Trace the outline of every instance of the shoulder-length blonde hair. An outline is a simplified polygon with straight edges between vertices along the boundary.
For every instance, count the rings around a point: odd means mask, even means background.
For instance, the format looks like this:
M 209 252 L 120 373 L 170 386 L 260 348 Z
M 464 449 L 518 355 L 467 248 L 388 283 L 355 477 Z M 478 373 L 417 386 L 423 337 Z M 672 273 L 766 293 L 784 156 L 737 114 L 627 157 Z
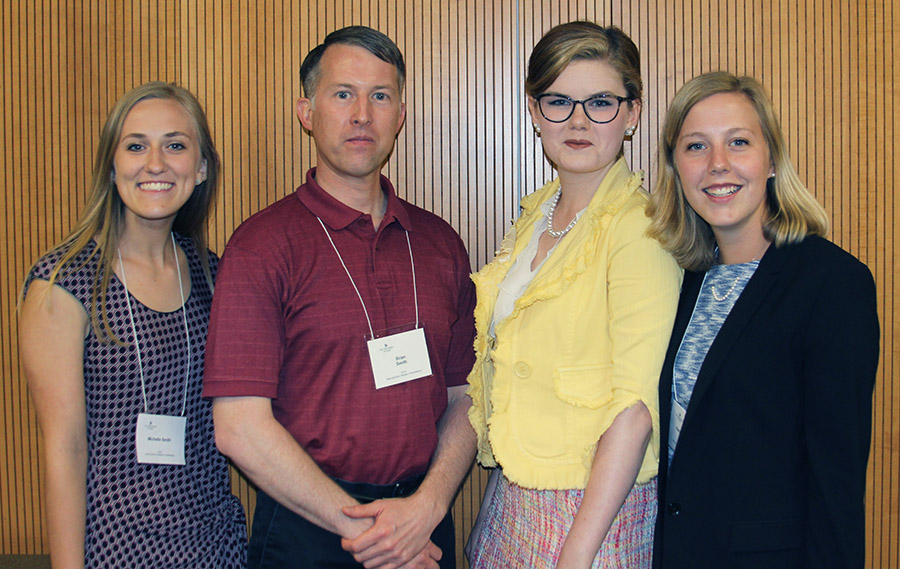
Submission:
M 766 189 L 766 215 L 763 225 L 763 235 L 777 246 L 798 242 L 810 234 L 824 236 L 828 229 L 828 219 L 825 210 L 812 196 L 799 178 L 788 155 L 781 130 L 771 102 L 759 82 L 748 76 L 739 77 L 727 72 L 718 71 L 704 74 L 691 79 L 676 94 L 667 112 L 658 149 L 658 174 L 647 213 L 653 219 L 647 233 L 658 240 L 675 258 L 684 269 L 699 271 L 706 270 L 713 264 L 716 244 L 711 228 L 692 208 L 685 197 L 674 159 L 674 152 L 682 126 L 690 110 L 699 102 L 714 94 L 734 92 L 747 98 L 756 111 L 776 175 L 768 179 Z
M 93 168 L 91 190 L 84 210 L 66 237 L 52 248 L 50 252 L 60 252 L 60 258 L 48 279 L 51 285 L 70 272 L 83 268 L 92 258 L 97 258 L 97 268 L 93 276 L 91 318 L 92 330 L 101 341 L 116 342 L 107 313 L 107 291 L 113 271 L 113 260 L 116 254 L 122 230 L 124 207 L 113 178 L 114 159 L 125 118 L 136 104 L 147 99 L 161 99 L 174 100 L 182 106 L 195 125 L 202 159 L 207 163 L 207 178 L 195 187 L 190 197 L 177 213 L 172 230 L 192 239 L 211 288 L 213 283 L 207 252 L 207 222 L 214 200 L 220 168 L 220 159 L 214 147 L 205 113 L 193 94 L 178 85 L 161 82 L 150 82 L 133 89 L 118 100 L 110 112 L 102 130 Z M 75 265 L 75 260 L 90 244 L 93 239 L 97 246 L 89 257 Z

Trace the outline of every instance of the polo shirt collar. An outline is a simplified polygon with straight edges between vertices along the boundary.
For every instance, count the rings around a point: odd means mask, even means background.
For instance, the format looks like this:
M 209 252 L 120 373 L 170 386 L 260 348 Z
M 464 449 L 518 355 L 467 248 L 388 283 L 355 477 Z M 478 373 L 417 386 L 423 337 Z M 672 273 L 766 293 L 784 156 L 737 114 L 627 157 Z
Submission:
M 333 197 L 319 185 L 315 179 L 316 168 L 311 168 L 306 174 L 306 183 L 298 188 L 297 193 L 299 199 L 309 211 L 320 218 L 326 225 L 336 230 L 344 229 L 364 215 L 363 213 L 350 207 Z M 406 230 L 412 229 L 409 213 L 397 196 L 391 183 L 384 175 L 380 175 L 381 188 L 387 197 L 387 203 L 383 225 L 396 221 Z

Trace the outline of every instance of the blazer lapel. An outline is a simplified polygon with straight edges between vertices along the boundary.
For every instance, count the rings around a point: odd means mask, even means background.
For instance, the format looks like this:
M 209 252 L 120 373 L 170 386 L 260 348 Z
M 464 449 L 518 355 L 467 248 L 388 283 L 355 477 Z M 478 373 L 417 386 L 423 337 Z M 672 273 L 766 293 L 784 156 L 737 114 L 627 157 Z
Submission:
M 728 380 L 716 377 L 739 339 L 773 286 L 789 252 L 790 246 L 776 248 L 773 244 L 762 258 L 759 266 L 735 304 L 710 347 L 699 372 L 686 412 L 682 430 L 688 429 L 693 417 L 701 405 L 704 396 L 713 381 Z M 699 290 L 699 283 L 692 300 L 695 301 Z M 693 311 L 693 305 L 687 318 L 688 322 Z M 681 337 L 685 334 L 682 328 Z
M 703 279 L 703 274 L 690 271 L 685 271 L 675 320 L 673 324 L 671 339 L 680 339 L 677 343 L 670 341 L 660 375 L 659 394 L 660 428 L 661 441 L 659 474 L 661 483 L 665 479 L 668 468 L 668 459 L 669 421 L 671 416 L 674 361 L 680 347 L 681 342 L 691 318 L 693 310 Z

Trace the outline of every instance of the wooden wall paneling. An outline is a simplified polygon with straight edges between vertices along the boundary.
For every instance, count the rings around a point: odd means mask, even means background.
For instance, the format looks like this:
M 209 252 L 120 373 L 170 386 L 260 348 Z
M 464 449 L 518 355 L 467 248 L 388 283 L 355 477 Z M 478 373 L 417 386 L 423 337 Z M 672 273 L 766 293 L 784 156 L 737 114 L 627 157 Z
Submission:
M 461 227 L 460 203 L 462 203 L 459 180 L 456 174 L 456 167 L 459 163 L 458 136 L 452 116 L 454 116 L 453 110 L 459 107 L 453 80 L 459 49 L 457 26 L 459 6 L 453 6 L 444 8 L 439 5 L 435 10 L 439 15 L 439 57 L 435 61 L 440 77 L 437 83 L 440 96 L 440 106 L 434 118 L 441 130 L 441 139 L 439 150 L 433 151 L 434 161 L 439 167 L 435 191 L 441 199 L 440 215 L 455 227 Z
M 480 215 L 482 211 L 478 196 L 480 192 L 477 180 L 476 155 L 477 112 L 476 79 L 473 75 L 475 56 L 475 20 L 476 6 L 470 3 L 460 3 L 457 17 L 459 40 L 459 55 L 455 72 L 456 90 L 459 103 L 454 120 L 460 147 L 458 158 L 459 162 L 458 169 L 460 192 L 466 194 L 467 208 L 465 222 L 460 224 L 460 235 L 469 245 L 470 259 L 477 255 L 477 234 Z
M 441 126 L 440 146 L 436 144 L 432 152 L 434 163 L 440 167 L 436 171 L 434 191 L 440 199 L 440 209 L 433 210 L 455 227 L 460 227 L 460 188 L 455 172 L 454 164 L 458 164 L 458 152 L 455 144 L 456 130 L 452 125 L 450 117 L 452 109 L 458 108 L 458 100 L 452 87 L 452 77 L 459 48 L 458 43 L 458 35 L 453 33 L 459 7 L 445 7 L 438 5 L 433 8 L 433 12 L 439 24 L 439 56 L 433 59 L 440 80 L 434 82 L 440 94 L 439 107 L 434 115 L 434 123 Z
M 879 479 L 878 487 L 891 497 L 890 502 L 884 502 L 876 509 L 882 513 L 877 523 L 884 538 L 883 543 L 891 547 L 889 563 L 900 567 L 900 379 L 900 303 L 900 284 L 898 284 L 896 262 L 898 258 L 897 245 L 900 241 L 900 202 L 894 194 L 896 176 L 896 162 L 897 150 L 896 133 L 900 133 L 900 109 L 895 83 L 900 74 L 900 65 L 896 59 L 900 52 L 900 33 L 896 32 L 896 23 L 900 17 L 900 2 L 885 3 L 881 18 L 886 37 L 880 45 L 884 46 L 884 66 L 879 78 L 883 89 L 883 110 L 878 119 L 885 127 L 884 159 L 879 162 L 884 168 L 880 194 L 884 197 L 882 230 L 878 233 L 883 239 L 884 254 L 880 257 L 881 265 L 876 273 L 880 278 L 885 297 L 882 324 L 885 334 L 882 352 L 882 373 L 880 387 L 884 408 L 880 414 L 881 420 L 875 424 L 875 433 L 881 436 L 882 442 L 877 448 L 890 450 L 887 463 L 881 470 L 885 475 Z
M 14 437 L 12 407 L 15 400 L 12 393 L 14 382 L 5 380 L 2 384 L 4 403 L 1 416 L 5 432 L 0 442 L 2 454 L 0 473 L 3 477 L 0 483 L 0 520 L 3 524 L 2 531 L 2 543 L 4 548 L 18 547 L 18 541 L 14 534 L 18 529 L 18 501 L 15 495 L 15 460 L 12 452 Z M 16 132 L 21 127 L 13 110 L 17 108 L 15 97 L 19 92 L 11 87 L 20 84 L 19 77 L 18 47 L 20 43 L 18 26 L 11 26 L 12 18 L 18 19 L 18 4 L 4 4 L 1 9 L 4 13 L 4 26 L 10 29 L 8 34 L 3 34 L 4 126 L 6 132 Z M 3 252 L 2 301 L 0 316 L 7 318 L 11 315 L 11 294 L 16 257 L 12 249 L 15 245 L 15 227 L 7 214 L 2 223 L 4 241 L 8 244 Z M 8 150 L 2 154 L 6 171 L 4 186 L 8 188 L 16 187 L 12 174 L 19 164 L 20 151 L 11 145 L 4 145 Z M 3 371 L 13 377 L 12 361 L 14 357 L 12 337 L 6 338 L 6 330 L 1 330 L 0 338 L 11 341 L 9 346 L 4 342 L 3 350 L 4 362 Z M 8 212 L 15 209 L 15 192 L 4 192 L 4 211 Z
M 860 84 L 860 94 L 865 95 L 860 107 L 861 117 L 861 124 L 856 134 L 856 148 L 867 148 L 870 144 L 881 151 L 884 147 L 877 118 L 879 104 L 883 107 L 883 98 L 879 90 L 878 77 L 884 63 L 878 49 L 884 40 L 884 32 L 875 21 L 876 9 L 875 3 L 870 0 L 865 3 L 861 19 L 864 29 L 860 39 L 861 49 L 861 61 L 865 61 L 865 81 Z M 873 264 L 878 257 L 877 238 L 878 231 L 868 231 L 868 227 L 878 228 L 877 219 L 879 192 L 875 189 L 885 182 L 879 175 L 877 161 L 869 159 L 863 154 L 860 158 L 860 172 L 862 180 L 859 185 L 861 196 L 864 200 L 864 215 L 857 224 L 860 238 L 860 256 L 866 263 Z
M 235 226 L 259 209 L 258 193 L 259 189 L 253 183 L 258 165 L 257 161 L 244 159 L 255 156 L 251 152 L 251 146 L 253 123 L 249 101 L 253 70 L 258 63 L 250 57 L 255 50 L 255 43 L 252 38 L 251 27 L 255 30 L 255 12 L 251 7 L 259 4 L 250 0 L 238 0 L 233 4 L 232 21 L 232 32 L 235 34 L 231 43 L 233 60 L 233 83 L 234 95 L 232 99 L 233 119 L 233 145 L 232 152 L 240 167 L 239 188 L 242 197 L 239 215 L 235 220 Z
M 891 24 L 897 21 L 899 3 L 891 1 L 874 10 L 876 37 L 875 59 L 881 66 L 875 73 L 876 97 L 875 112 L 877 125 L 866 132 L 863 143 L 869 149 L 882 153 L 881 159 L 876 161 L 876 170 L 883 173 L 867 188 L 874 193 L 876 202 L 874 225 L 871 220 L 867 229 L 876 234 L 875 256 L 873 270 L 878 288 L 884 338 L 882 348 L 882 368 L 875 392 L 875 419 L 873 427 L 873 452 L 870 458 L 870 491 L 866 505 L 871 513 L 866 535 L 871 539 L 870 553 L 871 567 L 900 566 L 900 528 L 898 522 L 900 507 L 900 444 L 898 440 L 900 409 L 900 385 L 898 381 L 898 338 L 898 286 L 896 276 L 897 245 L 900 231 L 895 221 L 900 210 L 893 189 L 895 165 L 895 134 L 900 123 L 896 113 L 898 100 L 894 83 L 898 76 L 895 54 L 900 53 L 900 36 L 892 31 Z
M 412 107 L 412 117 L 415 128 L 415 140 L 423 143 L 418 149 L 414 143 L 404 147 L 403 157 L 405 163 L 415 165 L 414 176 L 409 180 L 410 184 L 403 188 L 400 195 L 429 210 L 434 209 L 433 188 L 434 146 L 435 146 L 433 106 L 435 95 L 432 74 L 437 71 L 432 58 L 434 49 L 439 47 L 431 42 L 431 30 L 428 26 L 433 25 L 431 5 L 423 2 L 410 12 L 412 36 L 407 38 L 415 48 L 406 52 L 413 63 L 410 69 L 411 78 L 416 87 Z M 414 159 L 418 156 L 426 157 L 425 163 L 420 163 Z M 393 156 L 395 162 L 399 160 L 400 152 Z
M 7 477 L 3 489 L 3 497 L 10 505 L 25 504 L 20 487 L 26 480 L 19 452 L 19 437 L 12 436 L 21 425 L 20 386 L 15 382 L 4 383 L 4 393 L 5 401 L 3 419 L 7 432 L 3 439 L 4 470 Z M 28 44 L 28 16 L 23 5 L 11 5 L 12 16 L 17 23 L 24 23 L 10 30 L 11 39 L 10 62 L 4 61 L 6 70 L 10 70 L 9 85 L 23 86 L 25 62 L 25 53 L 20 47 Z M 11 256 L 4 255 L 4 283 L 7 287 L 3 295 L 2 315 L 7 318 L 15 312 L 15 275 L 17 271 L 10 265 L 18 260 L 17 250 L 30 235 L 16 235 L 18 227 L 14 220 L 7 220 L 4 225 Z M 14 546 L 21 546 L 23 530 L 29 524 L 24 509 L 2 508 L 2 521 L 11 524 L 8 532 L 4 531 L 4 542 Z M 6 211 L 16 213 L 18 217 L 31 212 L 24 211 L 20 192 L 13 192 L 6 204 Z M 11 170 L 18 171 L 23 167 L 23 150 L 6 145 L 12 152 Z M 27 136 L 27 132 L 20 116 L 17 112 L 11 124 L 15 132 L 21 132 Z M 23 89 L 17 91 L 17 96 L 13 104 L 14 109 L 19 108 L 24 97 L 22 91 L 29 91 L 29 86 L 25 85 Z M 4 348 L 4 356 L 16 360 L 11 348 Z M 13 180 L 12 187 L 18 186 Z
M 242 184 L 241 175 L 244 163 L 236 149 L 238 139 L 236 132 L 240 123 L 232 118 L 236 116 L 235 108 L 235 92 L 240 90 L 237 84 L 239 76 L 239 57 L 233 44 L 235 39 L 239 37 L 239 32 L 236 28 L 239 10 L 235 0 L 221 0 L 221 28 L 216 37 L 219 47 L 217 53 L 222 60 L 222 66 L 220 78 L 221 84 L 221 102 L 222 108 L 220 128 L 223 134 L 220 152 L 227 162 L 226 175 L 222 187 L 227 189 L 232 199 L 224 201 L 224 212 L 223 227 L 229 235 L 243 218 L 242 211 L 242 198 L 240 191 Z
M 19 5 L 14 8 L 18 25 L 14 45 L 12 70 L 14 79 L 22 88 L 16 100 L 18 109 L 22 109 L 27 98 L 26 93 L 33 93 L 34 86 L 29 84 L 25 71 L 31 63 L 28 59 L 26 47 L 33 48 L 34 24 L 33 6 Z M 26 501 L 22 487 L 28 482 L 21 454 L 21 438 L 7 435 L 5 452 L 9 467 L 8 473 L 13 477 L 7 483 L 7 494 L 12 504 L 24 504 L 29 510 L 33 505 Z M 11 434 L 23 428 L 22 415 L 26 410 L 22 405 L 21 383 L 11 382 L 7 394 L 12 405 L 7 408 L 6 424 Z M 15 524 L 12 528 L 10 540 L 14 546 L 27 547 L 25 540 L 26 531 L 33 527 L 33 516 L 23 507 L 9 513 L 9 520 Z M 22 234 L 11 236 L 13 260 L 17 262 L 27 242 L 34 239 L 33 230 L 24 229 Z M 14 157 L 12 167 L 19 172 L 25 171 L 29 177 L 33 174 L 28 162 L 26 149 L 19 139 L 20 148 L 12 149 Z M 16 269 L 8 273 L 10 288 L 4 298 L 4 316 L 11 316 L 15 311 Z M 32 215 L 32 209 L 19 191 L 13 193 L 11 210 L 16 214 L 18 219 Z M 28 116 L 19 111 L 12 127 L 22 133 L 25 140 L 32 141 L 34 137 Z M 20 191 L 22 187 L 14 182 L 13 186 Z M 9 353 L 15 361 L 15 356 L 10 348 Z M 13 229 L 19 229 L 13 220 Z
M 239 83 L 238 97 L 235 103 L 239 110 L 239 118 L 235 134 L 240 139 L 239 147 L 235 149 L 235 156 L 246 157 L 258 157 L 256 145 L 257 115 L 258 111 L 256 95 L 261 84 L 257 82 L 260 62 L 258 57 L 257 10 L 264 4 L 250 0 L 240 0 L 234 15 L 238 37 L 234 44 L 237 48 L 240 72 L 238 77 Z M 258 176 L 261 166 L 259 160 L 242 161 L 241 175 L 241 187 L 243 196 L 240 222 L 266 205 L 259 200 L 262 189 L 258 182 Z
M 413 110 L 416 119 L 417 131 L 425 142 L 421 147 L 407 146 L 404 159 L 407 162 L 413 161 L 416 167 L 415 189 L 409 187 L 403 188 L 403 193 L 409 196 L 410 201 L 418 204 L 430 211 L 440 212 L 440 202 L 435 201 L 435 185 L 440 180 L 435 171 L 441 161 L 441 133 L 439 115 L 442 93 L 439 82 L 441 77 L 440 64 L 440 43 L 439 31 L 435 28 L 442 16 L 439 8 L 430 3 L 422 2 L 412 10 L 414 15 L 415 45 L 421 46 L 413 51 L 419 56 L 414 71 L 416 83 L 420 86 Z M 420 162 L 421 158 L 425 158 L 424 163 Z
M 226 16 L 231 10 L 230 2 L 216 2 L 216 0 L 204 0 L 205 8 L 215 14 L 215 20 L 212 27 L 213 59 L 215 63 L 214 86 L 216 109 L 213 117 L 208 117 L 216 123 L 218 151 L 223 162 L 222 182 L 220 186 L 221 200 L 216 211 L 217 237 L 216 241 L 217 251 L 222 252 L 227 238 L 236 225 L 235 210 L 239 207 L 240 196 L 235 189 L 240 187 L 235 181 L 236 172 L 239 168 L 238 158 L 231 151 L 233 121 L 230 120 L 230 101 L 232 89 L 230 84 L 233 72 L 229 39 L 233 37 L 230 24 L 230 19 Z
M 841 237 L 839 243 L 852 252 L 858 252 L 858 233 L 855 229 L 855 219 L 859 212 L 850 209 L 857 206 L 859 186 L 850 186 L 858 182 L 858 153 L 842 151 L 855 146 L 856 136 L 859 126 L 860 104 L 864 102 L 857 99 L 853 105 L 841 105 L 841 129 L 842 145 L 840 146 L 842 159 L 841 188 L 853 188 L 857 191 L 842 191 L 840 207 L 831 214 L 840 221 Z M 857 10 L 859 3 L 845 3 L 842 7 L 842 13 L 847 16 L 841 47 L 842 68 L 845 72 L 841 82 L 841 90 L 842 102 L 858 96 L 860 65 L 864 62 L 858 62 L 858 28 L 859 24 Z
M 856 14 L 858 31 L 855 35 L 857 44 L 855 52 L 851 57 L 855 64 L 856 74 L 854 85 L 851 91 L 855 104 L 851 105 L 855 110 L 857 115 L 852 133 L 851 144 L 852 148 L 866 148 L 869 140 L 874 138 L 875 131 L 871 119 L 876 98 L 872 82 L 877 64 L 871 42 L 875 35 L 868 14 L 872 4 L 871 0 L 866 0 L 857 4 Z M 870 234 L 866 229 L 871 213 L 871 198 L 875 180 L 870 166 L 874 163 L 864 154 L 852 152 L 854 165 L 852 171 L 858 177 L 854 185 L 858 190 L 851 193 L 851 205 L 857 213 L 852 226 L 855 244 L 855 250 L 862 261 L 867 263 L 873 260 L 874 249 L 870 245 Z
M 286 146 L 285 131 L 285 121 L 291 119 L 292 97 L 286 97 L 282 105 L 277 104 L 285 93 L 285 55 L 284 46 L 286 46 L 283 27 L 276 23 L 284 20 L 276 12 L 276 7 L 268 4 L 264 18 L 266 24 L 265 35 L 267 39 L 265 51 L 267 55 L 267 77 L 263 84 L 269 87 L 264 90 L 266 114 L 265 123 L 260 126 L 261 139 L 267 142 L 266 155 L 273 157 L 267 163 L 267 173 L 262 189 L 266 194 L 266 201 L 270 203 L 275 202 L 278 188 L 290 189 L 293 180 L 284 180 L 284 172 L 292 161 L 289 155 L 285 155 L 283 150 Z M 267 135 L 265 125 L 272 125 L 274 132 Z
M 834 100 L 833 115 L 833 126 L 836 138 L 834 142 L 835 157 L 833 163 L 835 169 L 832 175 L 838 189 L 845 186 L 848 181 L 847 175 L 849 171 L 849 154 L 839 151 L 848 144 L 849 126 L 849 119 L 839 102 L 850 95 L 849 86 L 846 79 L 849 75 L 849 35 L 844 27 L 845 22 L 849 23 L 849 5 L 841 1 L 835 9 L 835 14 L 840 19 L 835 21 L 836 30 L 833 37 L 834 45 L 840 48 L 834 55 L 836 85 L 833 92 L 839 96 Z M 833 217 L 833 224 L 832 235 L 837 243 L 845 243 L 849 237 L 848 228 L 842 213 L 847 200 L 846 195 L 838 190 L 835 194 L 835 201 L 830 212 Z
M 527 131 L 519 125 L 528 118 L 525 108 L 524 71 L 519 67 L 525 65 L 526 59 L 520 56 L 519 25 L 513 16 L 517 10 L 516 0 L 501 0 L 495 4 L 493 49 L 495 54 L 493 77 L 485 79 L 494 81 L 494 107 L 495 117 L 492 136 L 497 143 L 492 170 L 487 170 L 488 178 L 485 190 L 500 197 L 500 206 L 494 217 L 496 226 L 502 236 L 509 227 L 509 220 L 518 217 L 518 196 L 532 190 L 540 186 L 536 185 L 529 190 L 525 188 L 519 174 L 522 167 L 520 150 L 521 138 Z M 492 259 L 497 242 L 490 250 L 491 254 L 485 261 Z
M 662 119 L 660 109 L 666 102 L 669 86 L 681 72 L 678 67 L 683 67 L 685 58 L 676 58 L 675 65 L 671 66 L 655 63 L 672 53 L 680 53 L 678 46 L 690 40 L 689 28 L 683 24 L 684 16 L 677 8 L 664 1 L 653 1 L 643 7 L 644 15 L 623 29 L 636 43 L 641 53 L 641 72 L 643 83 L 643 104 L 641 117 L 636 133 L 631 142 L 625 144 L 625 151 L 632 169 L 645 171 L 645 188 L 651 188 L 653 177 L 651 165 L 655 159 L 656 141 L 655 133 Z M 682 31 L 673 33 L 672 24 Z
M 518 204 L 522 197 L 538 189 L 551 179 L 551 170 L 544 157 L 539 137 L 533 132 L 532 121 L 526 103 L 528 96 L 524 88 L 524 83 L 527 77 L 528 62 L 534 47 L 548 30 L 555 25 L 558 16 L 553 3 L 547 0 L 535 0 L 522 3 L 519 22 L 520 34 L 519 58 L 518 63 L 520 71 L 519 83 L 516 87 L 521 107 L 521 117 L 522 123 L 519 129 L 520 149 L 519 171 L 516 175 L 517 182 L 515 194 L 510 195 L 508 202 L 502 209 L 503 217 L 498 219 L 495 241 L 488 245 L 490 254 L 485 261 L 489 261 L 493 256 L 493 252 L 513 220 L 518 217 Z
M 489 180 L 493 180 L 493 168 L 489 168 L 489 159 L 494 154 L 489 151 L 489 145 L 493 144 L 493 134 L 489 130 L 490 118 L 493 114 L 492 102 L 496 95 L 491 89 L 495 84 L 486 78 L 495 74 L 495 67 L 489 62 L 494 50 L 490 43 L 495 34 L 489 27 L 492 22 L 492 3 L 485 2 L 469 4 L 470 14 L 469 21 L 471 26 L 468 32 L 471 48 L 469 72 L 471 76 L 469 95 L 471 99 L 468 115 L 470 126 L 472 150 L 469 155 L 469 183 L 477 187 L 475 215 L 470 233 L 469 250 L 474 266 L 481 266 L 492 252 L 490 243 L 494 237 L 485 238 L 482 228 L 485 224 L 495 229 L 497 221 L 491 218 L 498 210 L 494 202 L 496 195 L 488 190 Z
M 5 431 L 0 439 L 0 546 L 5 552 L 12 548 L 11 531 L 13 527 L 11 513 L 17 504 L 10 494 L 9 483 L 12 479 L 11 462 L 9 452 L 10 439 L 13 435 L 8 409 L 11 401 L 10 390 L 14 375 L 11 352 L 14 343 L 9 335 L 9 329 L 5 326 L 0 325 L 0 354 L 3 360 L 0 369 L 4 379 L 0 384 L 0 392 L 3 398 L 3 403 L 0 407 L 0 423 Z M 9 23 L 11 8 L 7 3 L 0 6 L 0 23 L 3 27 L 3 32 L 0 36 L 0 61 L 2 65 L 0 76 L 0 119 L 4 133 L 12 133 L 12 115 L 11 86 L 13 82 L 11 77 L 12 59 L 11 55 L 13 31 Z M 0 253 L 0 317 L 7 323 L 9 299 L 9 275 L 14 273 L 9 265 L 8 244 Z M 12 152 L 8 150 L 0 154 L 0 181 L 6 189 L 12 187 L 13 181 L 11 164 Z M 0 220 L 0 237 L 7 245 L 11 239 L 7 216 L 3 216 Z M 5 213 L 10 211 L 9 192 L 4 192 L 0 198 L 0 205 Z M 6 134 L 3 140 L 9 140 L 10 136 Z
M 785 109 L 787 120 L 782 128 L 794 133 L 789 142 L 788 151 L 799 173 L 805 170 L 806 157 L 804 153 L 806 126 L 808 118 L 808 110 L 805 105 L 808 88 L 805 75 L 805 66 L 794 63 L 791 67 L 789 75 L 789 84 L 803 87 L 790 89 L 788 95 L 788 103 Z M 789 3 L 791 37 L 789 53 L 791 62 L 808 61 L 806 49 L 809 39 L 807 35 L 809 31 L 804 24 L 803 6 Z
M 279 181 L 284 188 L 300 183 L 303 175 L 300 169 L 303 163 L 310 163 L 309 154 L 311 150 L 309 143 L 304 144 L 301 129 L 294 110 L 296 100 L 301 94 L 301 85 L 299 75 L 301 56 L 309 51 L 309 40 L 301 34 L 302 27 L 298 23 L 304 21 L 305 16 L 301 6 L 285 2 L 283 10 L 285 34 L 283 44 L 284 56 L 282 73 L 283 79 L 282 94 L 277 101 L 276 112 L 282 114 L 282 127 L 284 131 L 284 144 L 281 155 L 276 157 L 278 162 L 286 162 Z
M 54 37 L 50 44 L 50 57 L 52 64 L 52 79 L 54 86 L 51 90 L 52 111 L 53 119 L 48 128 L 55 124 L 66 123 L 71 124 L 72 114 L 63 112 L 65 105 L 62 97 L 54 96 L 59 92 L 68 92 L 66 88 L 68 77 L 64 56 L 68 35 L 61 13 L 67 8 L 63 5 L 54 4 L 54 13 L 50 15 L 48 19 L 55 24 Z M 50 173 L 52 187 L 62 187 L 63 183 L 69 189 L 70 195 L 78 196 L 69 178 L 62 174 L 68 170 L 68 152 L 62 152 L 64 147 L 67 151 L 74 140 L 71 136 L 71 131 L 54 135 L 51 127 L 47 139 L 53 141 L 51 146 L 55 164 Z M 64 227 L 69 227 L 74 214 L 70 206 L 61 204 L 57 209 L 57 213 L 46 220 L 46 225 L 53 228 L 54 232 L 62 232 Z
M 829 1 L 825 0 L 821 7 L 825 15 L 819 54 L 816 67 L 817 71 L 823 78 L 822 85 L 823 101 L 820 107 L 822 120 L 821 128 L 822 138 L 822 166 L 818 171 L 819 179 L 834 180 L 834 166 L 837 138 L 836 127 L 838 123 L 834 117 L 834 103 L 841 98 L 834 95 L 836 87 L 832 71 L 835 67 L 833 50 L 828 49 L 829 44 L 833 47 L 837 18 L 833 17 L 833 13 Z M 828 211 L 833 211 L 835 207 L 835 184 L 827 184 L 822 187 L 822 193 L 819 197 Z
M 803 123 L 803 127 L 797 129 L 800 138 L 795 164 L 799 176 L 805 180 L 813 179 L 815 160 L 815 141 L 817 117 L 815 112 L 816 88 L 816 74 L 814 65 L 806 65 L 802 67 L 799 81 L 806 86 L 799 94 L 799 105 L 803 106 L 799 114 Z M 800 21 L 799 25 L 804 31 L 804 39 L 802 43 L 803 59 L 810 62 L 815 61 L 815 46 L 817 31 L 813 0 L 801 8 Z M 809 189 L 821 200 L 816 188 Z
M 0 484 L 0 516 L 4 526 L 0 534 L 4 546 L 24 546 L 25 529 L 33 526 L 37 517 L 33 512 L 15 508 L 17 503 L 38 497 L 30 488 L 35 479 L 34 472 L 29 472 L 30 452 L 27 436 L 18 436 L 17 429 L 28 422 L 27 409 L 23 404 L 26 396 L 19 383 L 3 381 L 4 406 L 0 419 L 6 431 L 0 441 L 0 455 L 4 464 L 0 466 L 0 473 L 5 479 Z M 23 4 L 4 6 L 4 23 L 15 21 L 17 25 L 10 28 L 9 41 L 3 41 L 4 110 L 10 118 L 4 121 L 7 133 L 20 132 L 30 141 L 38 137 L 30 123 L 34 120 L 35 110 L 27 108 L 27 96 L 23 93 L 33 91 L 33 87 L 26 84 L 25 68 L 34 61 L 27 61 L 27 51 L 21 48 L 34 39 L 34 8 Z M 39 196 L 31 202 L 21 194 L 22 187 L 14 178 L 6 180 L 5 187 L 14 189 L 7 193 L 4 205 L 8 216 L 1 225 L 6 247 L 2 254 L 2 281 L 4 288 L 1 297 L 0 318 L 12 318 L 15 313 L 18 265 L 23 252 L 41 229 L 20 222 L 28 216 L 41 217 L 39 209 L 46 201 Z M 41 158 L 30 153 L 18 136 L 13 143 L 7 134 L 8 143 L 3 162 L 9 173 L 27 171 L 31 174 L 37 173 L 33 164 Z M 4 373 L 13 372 L 17 366 L 17 355 L 14 350 L 15 327 L 3 327 L 0 331 L 0 339 L 3 343 Z
M 466 5 L 462 3 L 447 9 L 442 34 L 448 39 L 442 46 L 442 86 L 441 91 L 445 96 L 446 100 L 442 107 L 440 123 L 444 133 L 447 151 L 439 160 L 443 166 L 442 179 L 449 183 L 450 191 L 445 193 L 445 203 L 449 206 L 448 217 L 461 234 L 468 226 L 468 194 L 459 169 L 464 163 L 462 157 L 464 150 L 465 133 L 461 127 L 460 110 L 464 108 L 465 98 L 460 96 L 460 85 L 464 76 L 460 63 L 466 57 L 463 48 L 465 41 L 461 34 L 460 20 L 465 18 Z
M 415 101 L 422 96 L 420 92 L 423 87 L 415 76 L 418 63 L 418 41 L 416 37 L 416 11 L 406 3 L 398 3 L 389 15 L 387 25 L 379 29 L 394 39 L 404 56 L 406 67 L 406 76 L 403 97 L 407 110 L 405 122 L 398 136 L 394 151 L 384 173 L 393 181 L 396 190 L 413 199 L 416 190 L 414 181 L 416 174 L 415 164 L 405 158 L 415 146 L 418 139 L 420 126 L 414 117 Z M 311 43 L 309 50 L 315 45 Z

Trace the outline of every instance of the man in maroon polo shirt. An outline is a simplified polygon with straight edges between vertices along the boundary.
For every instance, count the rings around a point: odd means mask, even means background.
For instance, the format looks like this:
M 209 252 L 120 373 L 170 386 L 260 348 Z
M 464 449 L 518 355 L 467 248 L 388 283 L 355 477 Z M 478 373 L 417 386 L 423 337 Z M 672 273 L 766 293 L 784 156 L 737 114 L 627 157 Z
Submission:
M 318 162 L 297 191 L 248 219 L 237 229 L 226 247 L 218 273 L 207 348 L 204 396 L 212 397 L 217 445 L 259 488 L 250 543 L 249 567 L 455 567 L 454 534 L 448 508 L 474 457 L 475 439 L 467 421 L 466 377 L 473 363 L 474 295 L 467 252 L 455 231 L 440 218 L 398 198 L 390 182 L 380 174 L 405 119 L 403 58 L 395 44 L 381 33 L 358 25 L 333 32 L 302 62 L 301 77 L 305 96 L 297 102 L 298 119 L 315 140 Z

